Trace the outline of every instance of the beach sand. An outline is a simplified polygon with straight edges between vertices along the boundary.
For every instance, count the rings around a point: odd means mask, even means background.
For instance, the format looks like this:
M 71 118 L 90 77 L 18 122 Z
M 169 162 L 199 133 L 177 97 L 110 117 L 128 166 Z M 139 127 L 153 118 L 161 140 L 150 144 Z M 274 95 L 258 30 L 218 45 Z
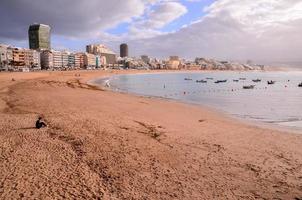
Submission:
M 302 199 L 302 135 L 255 126 L 241 122 L 200 106 L 190 105 L 177 102 L 118 93 L 97 88 L 86 83 L 95 77 L 108 76 L 119 73 L 140 73 L 136 71 L 75 71 L 69 72 L 5 73 L 0 74 L 0 199 L 157 199 L 288 199 Z M 38 130 L 34 128 L 35 121 L 41 114 L 49 127 Z M 81 74 L 80 78 L 74 74 Z

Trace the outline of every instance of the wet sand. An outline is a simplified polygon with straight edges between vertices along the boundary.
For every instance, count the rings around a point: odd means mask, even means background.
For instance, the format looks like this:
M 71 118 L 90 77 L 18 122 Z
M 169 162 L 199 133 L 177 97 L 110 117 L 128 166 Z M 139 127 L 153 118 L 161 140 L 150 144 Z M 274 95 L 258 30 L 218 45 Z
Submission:
M 0 73 L 0 199 L 7 199 L 167 199 L 302 199 L 302 135 L 269 129 L 243 123 L 202 107 L 169 101 L 110 92 L 85 83 L 95 77 L 108 76 L 118 73 L 140 73 L 135 71 L 112 72 L 108 71 L 79 72 Z M 49 127 L 39 130 L 33 129 L 36 118 L 42 114 Z M 74 74 L 81 74 L 80 78 Z

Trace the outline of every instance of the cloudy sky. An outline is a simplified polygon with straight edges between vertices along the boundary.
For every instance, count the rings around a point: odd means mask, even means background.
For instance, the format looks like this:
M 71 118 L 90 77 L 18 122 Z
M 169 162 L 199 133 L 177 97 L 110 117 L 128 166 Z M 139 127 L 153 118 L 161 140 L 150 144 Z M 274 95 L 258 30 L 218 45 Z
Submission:
M 302 0 L 296 0 L 109 0 L 1 0 L 0 13 L 0 42 L 17 46 L 28 47 L 27 36 L 28 25 L 34 23 L 42 23 L 52 25 L 52 47 L 56 49 L 67 49 L 77 51 L 84 51 L 87 43 L 103 43 L 118 52 L 118 47 L 121 42 L 125 42 L 129 44 L 131 56 L 137 56 L 144 54 L 163 58 L 172 55 L 178 55 L 185 58 L 204 57 L 233 60 L 246 60 L 284 62 L 297 62 L 302 61 Z

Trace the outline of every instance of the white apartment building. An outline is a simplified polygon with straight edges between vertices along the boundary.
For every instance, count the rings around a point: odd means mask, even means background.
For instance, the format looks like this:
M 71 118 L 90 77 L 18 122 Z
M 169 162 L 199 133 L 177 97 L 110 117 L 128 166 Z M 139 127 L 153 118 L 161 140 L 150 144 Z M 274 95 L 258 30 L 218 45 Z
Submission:
M 68 59 L 69 61 L 69 54 L 71 53 L 64 51 L 62 53 L 61 51 L 62 59 L 62 66 L 63 68 L 67 68 L 69 66 L 68 63 L 69 65 Z
M 9 65 L 9 59 L 8 61 L 7 55 L 8 49 L 7 51 L 8 46 L 6 45 L 4 45 L 0 44 L 0 70 L 3 70 L 7 69 L 8 63 Z
M 58 69 L 63 67 L 62 52 L 58 51 L 52 51 L 53 57 L 53 67 L 54 69 Z
M 41 69 L 40 60 L 40 52 L 30 49 L 24 49 L 25 61 L 25 67 L 30 68 Z
M 96 67 L 96 56 L 94 54 L 86 53 L 84 55 L 84 65 L 86 68 L 95 67 Z

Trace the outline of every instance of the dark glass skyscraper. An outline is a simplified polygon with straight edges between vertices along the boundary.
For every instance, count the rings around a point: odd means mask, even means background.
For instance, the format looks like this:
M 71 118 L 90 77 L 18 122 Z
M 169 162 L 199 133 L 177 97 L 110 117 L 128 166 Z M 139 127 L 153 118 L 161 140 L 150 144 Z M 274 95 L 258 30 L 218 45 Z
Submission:
M 37 50 L 38 49 L 46 49 L 50 50 L 51 47 L 50 42 L 50 33 L 51 29 L 50 26 L 42 24 L 35 24 L 30 26 L 28 31 L 29 41 L 29 48 Z
M 128 45 L 124 43 L 120 45 L 120 57 L 124 58 L 122 57 L 128 57 Z

